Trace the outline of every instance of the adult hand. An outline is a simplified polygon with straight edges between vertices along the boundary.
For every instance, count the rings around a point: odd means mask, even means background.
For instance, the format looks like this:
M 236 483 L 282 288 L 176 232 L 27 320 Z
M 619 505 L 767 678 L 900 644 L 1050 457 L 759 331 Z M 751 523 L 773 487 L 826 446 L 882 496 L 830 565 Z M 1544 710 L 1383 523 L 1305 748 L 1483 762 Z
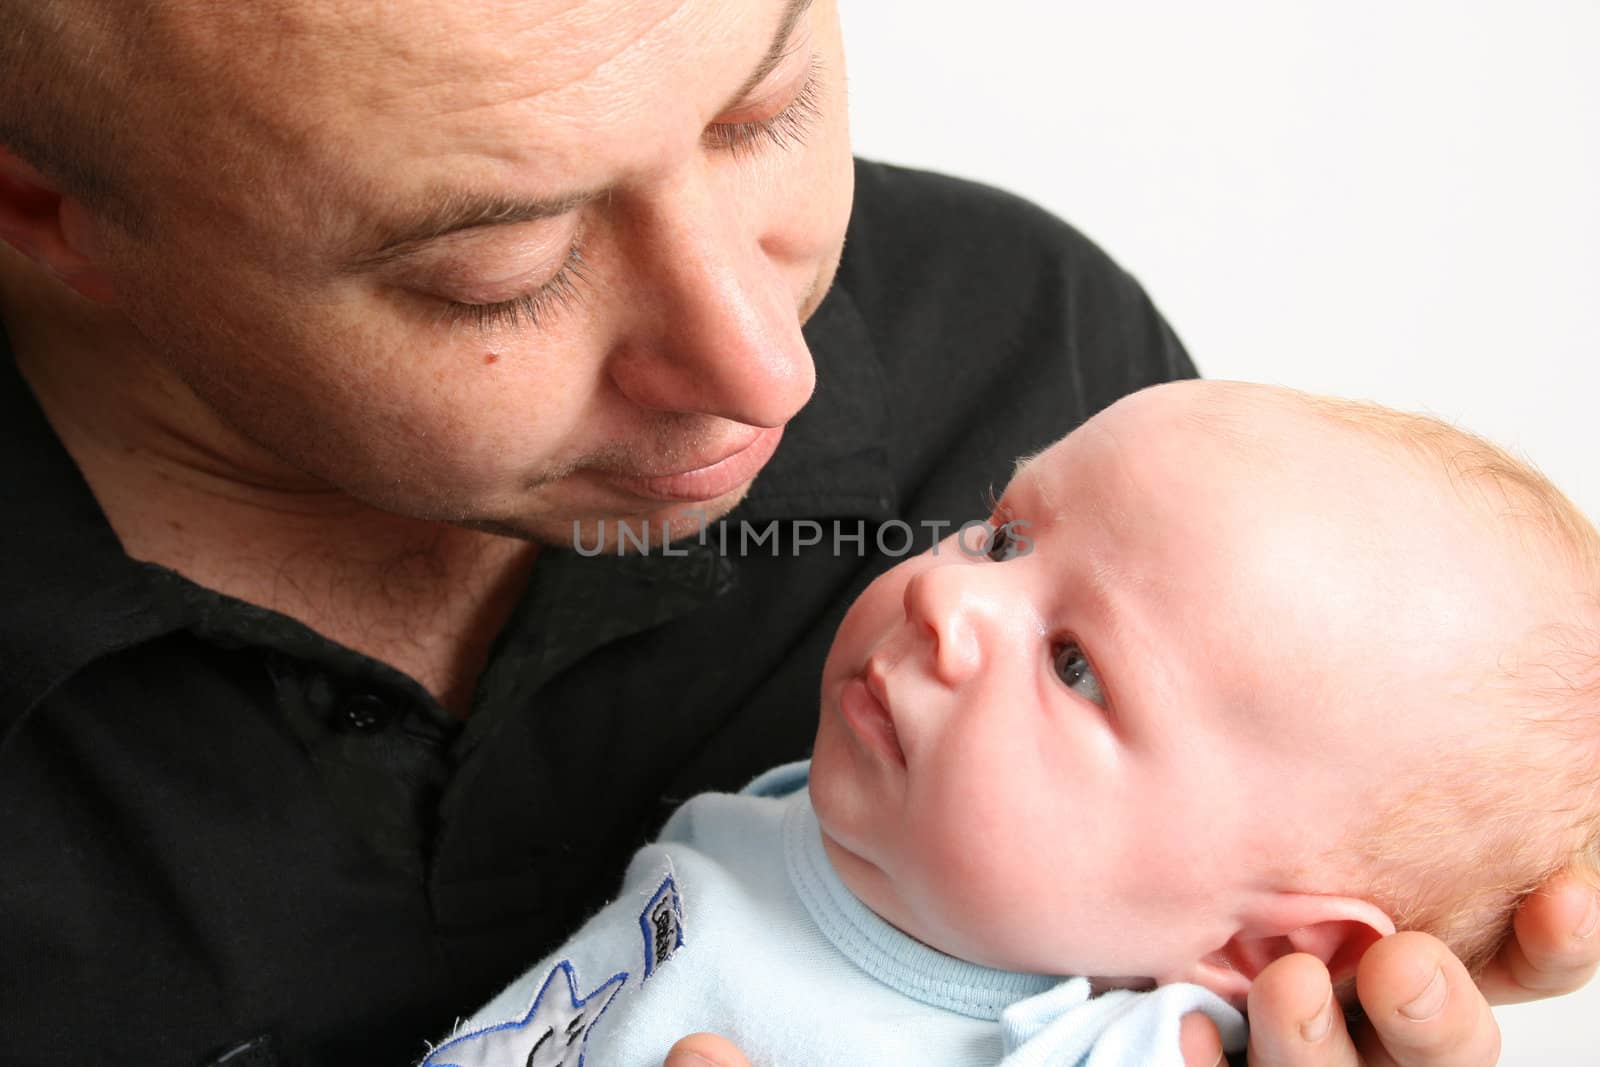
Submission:
M 700 1033 L 681 1038 L 670 1050 L 662 1067 L 750 1067 L 749 1061 L 738 1049 L 725 1039 L 712 1034 Z
M 1475 987 L 1458 959 L 1436 938 L 1417 932 L 1400 933 L 1376 943 L 1363 958 L 1357 971 L 1357 993 L 1369 1021 L 1352 1037 L 1333 998 L 1328 972 L 1317 958 L 1301 954 L 1286 956 L 1264 970 L 1253 985 L 1248 1004 L 1251 1027 L 1249 1067 L 1493 1067 L 1499 1056 L 1500 1037 L 1489 1003 L 1508 1004 L 1572 992 L 1586 984 L 1600 966 L 1600 889 L 1575 874 L 1562 874 L 1527 899 L 1514 920 L 1514 934 Z M 676 1043 L 663 1067 L 750 1067 L 749 1061 L 725 1039 L 698 1033 Z M 1213 1067 L 1222 1060 L 1216 1029 L 1203 1015 L 1184 1018 L 1180 1041 L 1186 1067 Z
M 1600 892 L 1575 874 L 1562 874 L 1526 900 L 1514 921 L 1514 935 L 1475 987 L 1458 959 L 1437 939 L 1417 932 L 1401 933 L 1378 942 L 1363 958 L 1357 971 L 1357 993 L 1368 1019 L 1352 1038 L 1332 997 L 1328 972 L 1316 958 L 1304 955 L 1285 956 L 1264 970 L 1253 985 L 1248 1004 L 1251 1026 L 1249 1067 L 1492 1067 L 1499 1057 L 1500 1037 L 1489 1003 L 1512 1003 L 1567 993 L 1582 987 L 1600 966 Z
M 701 1033 L 680 1039 L 669 1052 L 663 1067 L 750 1067 L 748 1059 L 728 1041 L 716 1035 Z M 1220 1044 L 1216 1029 L 1204 1015 L 1186 1017 L 1182 1022 L 1180 1041 L 1186 1067 L 1215 1067 L 1221 1056 Z

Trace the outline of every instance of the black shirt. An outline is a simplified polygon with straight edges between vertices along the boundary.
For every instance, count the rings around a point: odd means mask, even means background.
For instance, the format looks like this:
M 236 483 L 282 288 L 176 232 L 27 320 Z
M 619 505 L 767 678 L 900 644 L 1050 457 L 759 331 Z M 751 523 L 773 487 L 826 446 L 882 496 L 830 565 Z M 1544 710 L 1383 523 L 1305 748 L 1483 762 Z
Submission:
M 1040 448 L 1124 393 L 1194 371 L 1178 343 L 1136 283 L 1072 229 L 1013 196 L 951 179 L 859 162 L 855 207 L 837 283 L 804 331 L 817 363 L 818 389 L 745 502 L 700 544 L 620 558 L 547 549 L 494 649 L 465 724 L 449 717 L 415 681 L 288 618 L 199 587 L 167 569 L 129 559 L 8 358 L 0 360 L 0 467 L 10 505 L 0 537 L 0 1062 L 13 1064 L 403 1064 L 560 940 L 615 888 L 626 860 L 680 800 L 708 788 L 735 788 L 764 768 L 809 752 L 821 662 L 846 605 L 875 574 L 948 532 L 928 524 L 984 517 L 986 492 L 1003 487 L 1016 457 Z

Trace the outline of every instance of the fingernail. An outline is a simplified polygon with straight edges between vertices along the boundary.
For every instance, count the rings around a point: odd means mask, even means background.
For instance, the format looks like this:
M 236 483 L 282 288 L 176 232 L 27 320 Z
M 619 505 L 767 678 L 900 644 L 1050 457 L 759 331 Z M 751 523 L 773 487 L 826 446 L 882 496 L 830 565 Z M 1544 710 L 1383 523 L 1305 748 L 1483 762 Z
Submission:
M 669 1054 L 663 1067 L 721 1067 L 721 1065 L 693 1051 L 676 1051 Z
M 1592 892 L 1587 912 L 1584 919 L 1574 934 L 1577 939 L 1588 939 L 1600 926 L 1600 891 Z
M 1316 1043 L 1321 1041 L 1328 1033 L 1331 1026 L 1332 1010 L 1332 997 L 1331 993 L 1317 1014 L 1300 1025 L 1302 1037 L 1307 1043 Z
M 1435 974 L 1420 995 L 1399 1009 L 1401 1014 L 1413 1021 L 1424 1021 L 1435 1016 L 1444 1008 L 1447 992 L 1447 986 L 1442 970 L 1436 968 Z

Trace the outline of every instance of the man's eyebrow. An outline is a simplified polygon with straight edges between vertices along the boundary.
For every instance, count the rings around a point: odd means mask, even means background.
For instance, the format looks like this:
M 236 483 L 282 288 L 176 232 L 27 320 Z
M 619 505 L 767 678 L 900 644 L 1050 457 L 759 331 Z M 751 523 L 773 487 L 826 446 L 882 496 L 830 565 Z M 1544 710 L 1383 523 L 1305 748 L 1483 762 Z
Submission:
M 426 243 L 463 230 L 536 221 L 563 215 L 608 193 L 607 188 L 571 192 L 550 197 L 530 199 L 497 194 L 479 194 L 462 190 L 448 190 L 411 218 L 390 228 L 373 250 L 362 254 L 348 265 L 353 270 L 366 269 L 407 256 Z M 776 32 L 763 58 L 721 110 L 731 110 L 762 82 L 786 58 L 789 43 L 800 20 L 813 5 L 814 0 L 787 0 Z
M 790 40 L 799 21 L 812 7 L 814 0 L 786 0 L 786 5 L 777 30 L 764 57 L 737 91 L 730 97 L 720 110 L 727 111 L 736 106 L 768 76 L 787 57 Z
M 429 206 L 405 222 L 391 228 L 374 250 L 360 255 L 349 264 L 351 270 L 366 269 L 410 255 L 427 243 L 463 230 L 535 221 L 560 216 L 604 194 L 604 190 L 576 192 L 548 198 L 529 199 L 499 194 L 480 194 L 462 190 L 448 190 L 431 200 Z

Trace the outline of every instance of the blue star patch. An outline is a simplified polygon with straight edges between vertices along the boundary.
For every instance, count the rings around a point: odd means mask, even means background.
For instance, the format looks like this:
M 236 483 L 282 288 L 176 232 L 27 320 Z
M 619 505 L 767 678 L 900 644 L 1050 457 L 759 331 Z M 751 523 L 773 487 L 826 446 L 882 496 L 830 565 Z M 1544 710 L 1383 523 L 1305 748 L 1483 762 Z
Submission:
M 528 1011 L 520 1021 L 503 1023 L 453 1038 L 429 1054 L 422 1067 L 583 1067 L 587 1036 L 628 978 L 627 972 L 619 972 L 585 997 L 579 997 L 575 972 L 570 962 L 562 959 L 550 972 Z M 558 974 L 564 978 L 564 989 L 556 983 Z

